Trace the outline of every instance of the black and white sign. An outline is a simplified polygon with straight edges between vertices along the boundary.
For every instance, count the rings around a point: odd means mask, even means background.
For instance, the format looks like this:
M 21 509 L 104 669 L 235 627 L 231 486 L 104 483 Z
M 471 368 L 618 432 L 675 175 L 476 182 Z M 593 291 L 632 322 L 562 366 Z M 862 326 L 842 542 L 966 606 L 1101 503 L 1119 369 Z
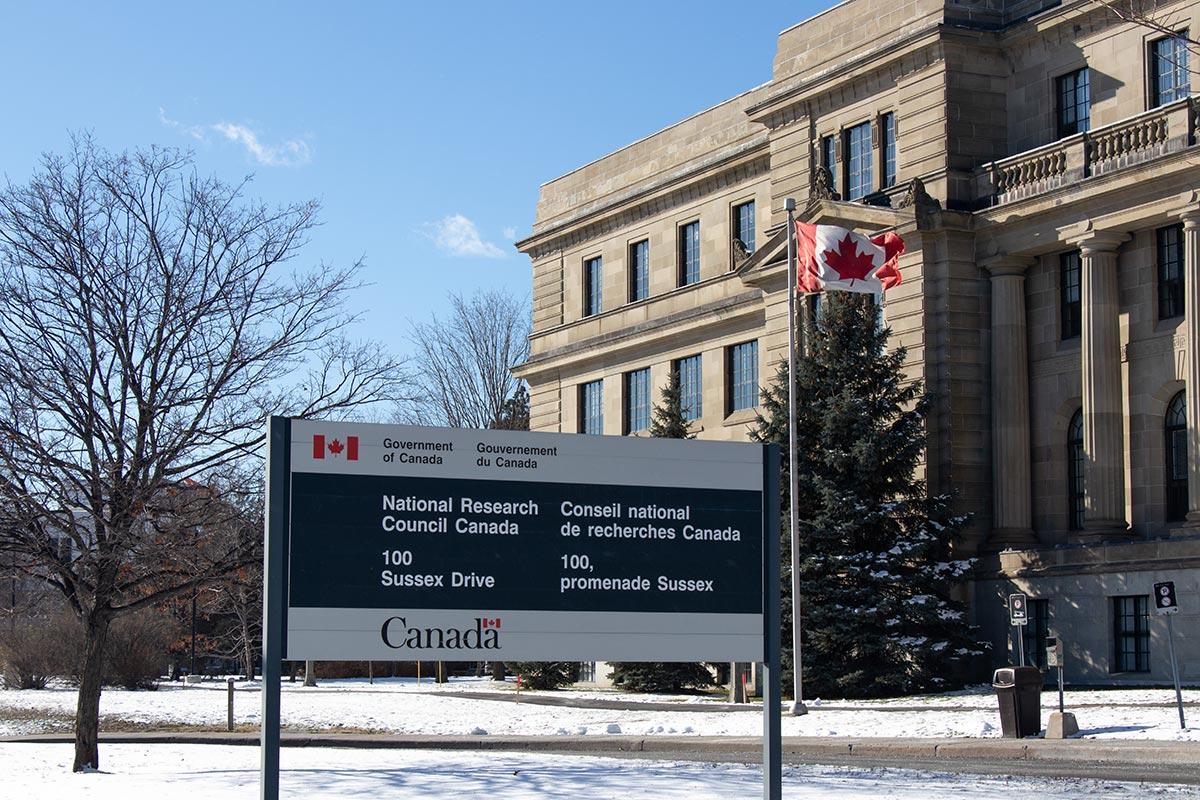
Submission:
M 764 447 L 751 444 L 292 421 L 290 438 L 290 494 L 285 655 L 286 659 L 371 660 L 498 660 L 757 661 L 763 658 L 763 567 L 765 502 L 779 502 L 774 492 L 764 492 Z
M 1047 637 L 1045 646 L 1046 662 L 1047 667 L 1058 667 L 1060 668 L 1064 666 L 1063 655 L 1064 650 L 1062 641 L 1056 637 Z
M 1008 596 L 1008 605 L 1010 620 L 1010 624 L 1016 626 L 1022 626 L 1028 624 L 1028 613 L 1026 595 L 1022 593 L 1013 593 Z
M 1175 614 L 1179 611 L 1176 596 L 1174 583 L 1170 581 L 1154 584 L 1153 590 L 1155 605 L 1155 612 L 1159 615 Z

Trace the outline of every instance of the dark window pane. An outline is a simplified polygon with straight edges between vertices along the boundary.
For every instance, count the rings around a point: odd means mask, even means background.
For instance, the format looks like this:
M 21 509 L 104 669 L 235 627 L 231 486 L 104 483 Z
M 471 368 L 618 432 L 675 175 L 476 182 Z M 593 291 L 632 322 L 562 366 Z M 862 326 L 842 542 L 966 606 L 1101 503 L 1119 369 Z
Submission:
M 1112 666 L 1112 672 L 1150 672 L 1149 659 L 1149 646 L 1150 642 L 1148 608 L 1148 596 L 1139 596 L 1113 597 L 1113 630 L 1114 658 Z
M 1169 37 L 1152 42 L 1150 60 L 1152 105 L 1159 106 L 1187 97 L 1190 92 L 1189 52 L 1186 41 L 1182 38 Z M 1187 37 L 1188 30 L 1180 31 L 1181 36 Z
M 896 144 L 895 117 L 894 113 L 887 113 L 882 116 L 882 142 L 884 173 L 883 188 L 888 188 L 896 185 Z
M 733 238 L 740 240 L 745 247 L 747 253 L 753 253 L 755 249 L 755 204 L 753 200 L 739 205 L 733 209 Z
M 649 274 L 649 240 L 642 240 L 630 246 L 630 285 L 629 298 L 631 302 L 642 300 L 648 298 Z
M 682 226 L 679 231 L 679 284 L 683 286 L 695 283 L 700 280 L 700 255 L 699 220 Z
M 729 375 L 730 385 L 730 412 L 756 407 L 759 393 L 758 380 L 758 367 L 757 340 L 730 348 L 730 371 Z
M 1068 520 L 1070 530 L 1082 530 L 1084 522 L 1084 464 L 1082 411 L 1078 410 L 1073 416 L 1068 426 L 1067 447 L 1068 479 Z
M 579 429 L 580 433 L 598 435 L 603 433 L 603 381 L 598 381 L 583 384 L 580 388 L 580 424 Z
M 584 260 L 584 317 L 600 313 L 602 308 L 602 261 L 601 256 Z
M 846 136 L 847 158 L 847 195 L 849 200 L 857 200 L 872 192 L 871 123 L 864 123 L 848 129 Z
M 1185 402 L 1185 392 L 1181 391 L 1174 396 L 1168 405 L 1164 421 L 1165 451 L 1166 521 L 1180 521 L 1186 518 L 1188 506 L 1187 432 Z
M 625 391 L 625 411 L 626 425 L 625 434 L 647 430 L 650 426 L 650 370 L 646 368 L 626 374 Z
M 1090 103 L 1089 70 L 1084 68 L 1057 78 L 1057 128 L 1059 138 L 1090 130 Z
M 684 418 L 690 421 L 699 419 L 702 415 L 702 380 L 701 355 L 697 355 L 681 359 L 676 363 L 679 374 L 681 394 L 681 402 Z
M 1077 251 L 1064 254 L 1060 257 L 1060 298 L 1061 336 L 1063 340 L 1077 338 L 1081 335 L 1081 254 Z
M 1167 319 L 1182 316 L 1184 312 L 1184 279 L 1183 230 L 1181 225 L 1157 229 L 1157 247 L 1159 319 Z

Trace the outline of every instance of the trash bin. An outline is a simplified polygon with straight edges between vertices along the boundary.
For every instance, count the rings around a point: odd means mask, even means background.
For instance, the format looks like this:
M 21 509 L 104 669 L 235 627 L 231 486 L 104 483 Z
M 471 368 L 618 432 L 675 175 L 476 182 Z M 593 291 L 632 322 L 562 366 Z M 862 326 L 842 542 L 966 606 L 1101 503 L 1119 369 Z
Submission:
M 1002 736 L 1006 738 L 1022 738 L 1035 735 L 1041 731 L 1040 716 L 1040 700 L 1043 678 L 1041 671 L 1037 667 L 1019 666 L 997 669 L 994 674 L 993 685 L 997 696 L 1001 720 Z

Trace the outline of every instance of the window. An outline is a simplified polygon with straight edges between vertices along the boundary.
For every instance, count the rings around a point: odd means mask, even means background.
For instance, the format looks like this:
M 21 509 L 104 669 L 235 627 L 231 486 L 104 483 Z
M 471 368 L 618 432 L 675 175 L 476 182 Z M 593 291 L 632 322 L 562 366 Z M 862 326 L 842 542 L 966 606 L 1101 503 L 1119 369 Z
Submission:
M 642 240 L 631 245 L 629 249 L 629 263 L 630 267 L 629 274 L 629 301 L 634 302 L 648 298 L 649 282 L 649 240 Z
M 1077 251 L 1060 255 L 1060 310 L 1061 338 L 1065 340 L 1081 337 L 1081 254 Z
M 627 434 L 650 429 L 651 404 L 650 399 L 650 372 L 649 367 L 625 374 L 625 433 Z
M 837 171 L 837 138 L 834 136 L 827 136 L 822 138 L 822 164 L 828 171 L 830 175 L 832 187 L 836 190 L 838 186 Z
M 1187 97 L 1190 91 L 1189 53 L 1186 42 L 1183 38 L 1169 37 L 1151 43 L 1150 63 L 1151 105 L 1157 107 Z M 1189 31 L 1185 30 L 1180 32 L 1181 36 L 1186 37 Z
M 584 260 L 584 316 L 598 315 L 602 309 L 602 260 L 600 256 Z
M 1183 230 L 1181 225 L 1157 229 L 1158 304 L 1160 320 L 1182 316 L 1184 312 L 1184 275 Z
M 1025 664 L 1046 670 L 1046 646 L 1049 633 L 1048 623 L 1049 599 L 1029 599 L 1027 605 L 1028 620 L 1026 625 L 1021 626 L 1022 630 Z
M 860 199 L 872 191 L 871 127 L 869 122 L 850 128 L 846 133 L 847 193 L 847 198 L 852 201 Z
M 1057 137 L 1061 138 L 1078 133 L 1088 131 L 1090 127 L 1090 111 L 1089 72 L 1087 68 L 1083 68 L 1057 78 Z
M 1172 398 L 1168 405 L 1164 421 L 1165 444 L 1166 506 L 1166 522 L 1185 520 L 1188 509 L 1187 429 L 1185 405 L 1185 392 L 1181 391 Z
M 753 200 L 734 206 L 732 216 L 732 222 L 733 238 L 741 241 L 745 248 L 746 253 L 753 253 L 755 249 L 755 204 Z
M 579 433 L 599 435 L 603 433 L 603 381 L 599 380 L 580 385 L 579 400 Z
M 758 380 L 758 355 L 757 340 L 734 346 L 728 349 L 728 403 L 729 413 L 756 407 L 759 393 Z
M 1084 526 L 1084 460 L 1083 437 L 1083 418 L 1081 409 L 1075 412 L 1068 425 L 1067 442 L 1067 459 L 1068 471 L 1067 486 L 1068 508 L 1068 529 L 1073 530 L 1082 530 Z
M 702 363 L 700 354 L 681 359 L 676 362 L 676 369 L 679 375 L 681 399 L 681 404 L 684 418 L 689 421 L 700 419 L 702 415 Z
M 679 286 L 692 285 L 700 280 L 700 255 L 699 220 L 682 226 L 679 230 Z
M 883 181 L 882 188 L 889 188 L 895 186 L 897 177 L 896 168 L 896 144 L 895 113 L 889 112 L 881 116 L 881 132 L 882 140 L 881 144 L 883 164 Z
M 1150 642 L 1148 608 L 1148 595 L 1113 597 L 1113 621 L 1114 657 L 1111 672 L 1149 672 L 1149 646 Z

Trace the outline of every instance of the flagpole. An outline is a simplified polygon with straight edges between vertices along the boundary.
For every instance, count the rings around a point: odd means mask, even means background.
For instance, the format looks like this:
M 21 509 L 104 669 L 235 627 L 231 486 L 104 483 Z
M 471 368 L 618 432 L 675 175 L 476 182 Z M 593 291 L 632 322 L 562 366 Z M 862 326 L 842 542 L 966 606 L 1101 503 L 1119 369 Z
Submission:
M 794 700 L 791 711 L 792 716 L 806 715 L 807 709 L 803 701 L 801 649 L 801 607 L 799 584 L 798 512 L 796 500 L 798 493 L 796 409 L 795 371 L 796 349 L 796 298 L 797 290 L 795 224 L 794 216 L 795 200 L 787 197 L 785 204 L 787 219 L 788 322 L 788 420 L 789 442 L 789 491 L 792 613 L 793 623 L 793 664 Z

